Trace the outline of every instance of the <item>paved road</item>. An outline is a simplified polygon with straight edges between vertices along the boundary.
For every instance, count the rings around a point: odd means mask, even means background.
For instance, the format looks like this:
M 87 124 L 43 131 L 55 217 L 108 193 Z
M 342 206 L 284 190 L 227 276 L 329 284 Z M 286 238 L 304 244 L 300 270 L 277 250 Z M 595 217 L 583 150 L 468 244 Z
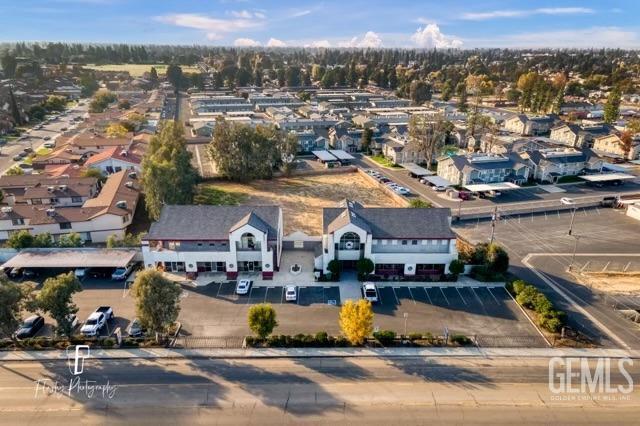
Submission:
M 557 186 L 553 186 L 552 190 L 560 191 L 550 193 L 540 186 L 528 187 L 516 190 L 506 191 L 500 196 L 493 199 L 482 199 L 478 198 L 462 202 L 445 197 L 431 189 L 414 178 L 410 177 L 407 170 L 402 168 L 396 169 L 384 168 L 368 158 L 359 155 L 355 162 L 358 167 L 375 169 L 387 176 L 399 184 L 408 188 L 414 193 L 424 198 L 438 206 L 451 208 L 455 216 L 459 211 L 464 214 L 470 214 L 491 212 L 495 207 L 503 211 L 525 208 L 550 207 L 561 206 L 560 199 L 564 197 L 572 198 L 578 202 L 600 201 L 604 196 L 630 193 L 640 193 L 640 184 L 628 181 L 625 185 L 618 187 L 605 187 L 601 188 L 589 187 L 584 184 L 564 184 Z
M 615 419 L 616 424 L 637 424 L 637 413 L 640 406 L 637 387 L 628 394 L 553 394 L 549 388 L 549 362 L 545 360 L 498 359 L 352 358 L 320 358 L 316 359 L 255 359 L 249 360 L 209 359 L 141 361 L 105 361 L 87 360 L 80 381 L 102 387 L 68 391 L 71 376 L 64 362 L 6 362 L 0 365 L 0 414 L 4 424 L 167 424 L 255 423 L 266 424 L 298 423 L 417 424 L 486 423 L 490 424 L 539 423 L 601 424 Z M 628 388 L 628 382 L 618 369 L 615 360 L 610 384 Z M 640 361 L 626 366 L 626 370 L 636 383 L 640 377 Z M 43 384 L 56 382 L 60 387 L 60 392 L 45 396 Z
M 36 150 L 44 144 L 44 137 L 49 136 L 52 140 L 58 135 L 62 134 L 62 128 L 70 128 L 73 124 L 73 118 L 77 116 L 83 116 L 88 110 L 88 100 L 82 100 L 83 105 L 74 107 L 69 110 L 66 116 L 62 116 L 55 121 L 45 124 L 41 130 L 37 130 L 33 129 L 29 132 L 24 134 L 20 139 L 12 141 L 3 146 L 0 152 L 0 173 L 4 173 L 8 169 L 19 163 L 13 161 L 13 157 L 28 147 Z
M 572 214 L 555 212 L 551 214 L 503 216 L 496 226 L 495 239 L 507 249 L 511 258 L 511 270 L 520 277 L 537 285 L 561 309 L 568 313 L 570 326 L 600 341 L 605 347 L 626 346 L 640 349 L 640 328 L 632 322 L 625 319 L 613 309 L 611 301 L 593 290 L 576 283 L 574 277 L 566 271 L 572 262 L 572 254 L 576 239 L 567 234 Z M 638 222 L 626 216 L 619 210 L 594 208 L 577 210 L 574 225 L 574 235 L 579 237 L 574 267 L 580 268 L 588 262 L 599 261 L 604 267 L 607 262 L 614 262 L 624 267 L 640 253 L 640 228 Z M 473 242 L 487 242 L 491 232 L 490 221 L 465 221 L 455 224 L 454 228 L 460 235 Z M 548 256 L 529 256 L 528 263 L 543 276 L 533 273 L 523 261 L 530 253 L 553 254 Z M 569 303 L 550 286 L 556 286 L 568 294 L 575 304 Z M 598 327 L 598 322 L 624 342 L 623 344 Z

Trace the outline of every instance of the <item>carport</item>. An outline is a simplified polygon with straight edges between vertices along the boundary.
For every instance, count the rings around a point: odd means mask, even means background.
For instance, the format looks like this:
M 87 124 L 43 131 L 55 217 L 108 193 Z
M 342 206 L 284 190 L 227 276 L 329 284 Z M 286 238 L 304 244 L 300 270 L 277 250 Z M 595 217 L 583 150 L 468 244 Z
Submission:
M 339 160 L 327 150 L 318 150 L 316 151 L 312 151 L 312 153 L 317 159 L 323 163 L 335 162 Z
M 513 183 L 507 182 L 501 182 L 497 183 L 477 184 L 466 185 L 463 187 L 472 192 L 479 192 L 500 191 L 504 191 L 516 189 L 520 189 L 520 186 Z
M 343 150 L 329 150 L 329 153 L 334 156 L 339 160 L 342 165 L 349 165 L 355 158 L 355 157 Z
M 601 183 L 601 184 L 608 183 L 617 182 L 615 181 L 621 182 L 625 180 L 635 179 L 635 176 L 625 173 L 602 173 L 604 174 L 584 175 L 578 177 L 590 183 L 596 184 Z
M 435 173 L 420 166 L 414 163 L 406 163 L 401 165 L 408 170 L 411 177 L 418 178 L 426 176 L 431 176 L 435 174 Z
M 439 176 L 425 176 L 424 179 L 432 185 L 434 186 L 441 187 L 449 187 L 454 185 L 446 179 L 443 178 Z
M 131 263 L 138 252 L 130 249 L 101 249 L 79 248 L 55 248 L 45 249 L 42 248 L 38 249 L 24 249 L 2 265 L 3 268 L 27 268 L 31 269 L 40 268 L 72 269 L 79 268 L 116 268 L 125 267 Z

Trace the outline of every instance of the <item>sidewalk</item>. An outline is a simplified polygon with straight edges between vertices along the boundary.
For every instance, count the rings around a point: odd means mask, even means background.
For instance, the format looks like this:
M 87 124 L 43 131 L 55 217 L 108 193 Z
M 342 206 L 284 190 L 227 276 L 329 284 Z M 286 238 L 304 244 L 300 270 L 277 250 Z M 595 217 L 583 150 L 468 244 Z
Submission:
M 545 348 L 481 348 L 470 347 L 466 348 L 393 348 L 385 349 L 363 348 L 302 348 L 280 349 L 169 349 L 165 348 L 92 350 L 90 357 L 94 359 L 132 359 L 187 358 L 300 358 L 343 357 L 476 357 L 493 358 L 506 357 L 529 358 L 573 357 L 608 358 L 640 358 L 640 350 L 602 349 Z M 66 351 L 50 350 L 52 351 L 0 351 L 0 362 L 19 361 L 67 360 Z

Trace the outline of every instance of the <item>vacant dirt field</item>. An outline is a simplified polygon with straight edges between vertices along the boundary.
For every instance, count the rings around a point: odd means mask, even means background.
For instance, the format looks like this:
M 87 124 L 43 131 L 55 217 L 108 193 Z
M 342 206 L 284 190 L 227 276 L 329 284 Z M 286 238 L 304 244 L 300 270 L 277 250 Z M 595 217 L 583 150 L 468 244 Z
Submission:
M 366 206 L 381 207 L 385 206 L 394 207 L 401 207 L 397 202 L 364 176 L 354 173 L 345 173 L 275 179 L 242 184 L 223 182 L 212 185 L 226 192 L 247 194 L 242 203 L 248 205 L 279 205 L 283 208 L 285 235 L 298 230 L 311 235 L 321 235 L 321 208 L 335 206 L 340 200 L 347 198 L 361 203 Z
M 150 71 L 151 67 L 155 67 L 158 74 L 161 75 L 166 73 L 167 65 L 163 64 L 110 64 L 98 65 L 90 64 L 84 66 L 84 68 L 99 71 L 107 71 L 122 72 L 127 71 L 133 77 L 140 77 L 146 72 Z M 201 72 L 197 67 L 186 66 L 182 66 L 182 72 Z
M 580 283 L 587 286 L 606 293 L 619 294 L 637 294 L 638 290 L 640 290 L 640 272 L 630 272 L 628 273 L 584 273 L 577 276 Z

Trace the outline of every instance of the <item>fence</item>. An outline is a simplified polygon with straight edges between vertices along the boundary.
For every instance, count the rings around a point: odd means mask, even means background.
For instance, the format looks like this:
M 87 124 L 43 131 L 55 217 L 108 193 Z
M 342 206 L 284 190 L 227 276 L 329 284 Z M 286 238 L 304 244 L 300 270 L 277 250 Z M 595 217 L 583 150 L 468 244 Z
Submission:
M 192 349 L 206 348 L 223 349 L 233 349 L 242 348 L 244 338 L 235 336 L 233 337 L 207 336 L 178 336 L 175 340 L 173 346 L 177 348 Z

